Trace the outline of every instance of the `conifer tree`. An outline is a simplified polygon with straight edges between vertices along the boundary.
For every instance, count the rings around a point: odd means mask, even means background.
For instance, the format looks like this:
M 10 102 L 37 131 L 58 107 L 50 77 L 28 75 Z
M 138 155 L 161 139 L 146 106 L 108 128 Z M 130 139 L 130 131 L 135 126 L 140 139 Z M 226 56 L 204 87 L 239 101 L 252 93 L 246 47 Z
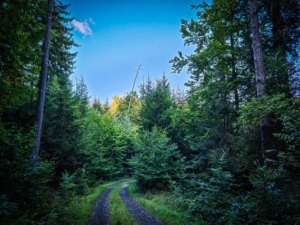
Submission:
M 54 6 L 53 19 L 53 25 L 54 35 L 51 41 L 49 77 L 48 78 L 49 81 L 47 98 L 45 110 L 45 120 L 44 133 L 42 137 L 41 153 L 44 158 L 49 159 L 56 158 L 57 162 L 56 172 L 59 178 L 61 172 L 68 171 L 73 172 L 77 169 L 78 163 L 78 140 L 80 136 L 80 129 L 78 121 L 79 117 L 84 113 L 86 101 L 82 106 L 82 101 L 86 100 L 87 91 L 83 80 L 82 80 L 84 88 L 81 101 L 78 96 L 73 92 L 73 88 L 70 76 L 73 71 L 74 65 L 74 61 L 76 54 L 71 52 L 72 46 L 77 46 L 73 39 L 72 29 L 65 26 L 65 24 L 72 19 L 68 17 L 69 13 L 67 11 L 68 5 L 63 5 L 60 1 Z
M 141 97 L 140 121 L 140 123 L 144 130 L 150 131 L 156 126 L 162 128 L 166 128 L 170 123 L 170 118 L 168 114 L 167 115 L 167 110 L 171 108 L 174 105 L 172 101 L 169 83 L 164 74 L 162 78 L 157 80 L 155 87 L 152 83 L 151 79 L 149 77 L 145 84 L 142 85 L 140 91 L 142 96 Z
M 22 117 L 20 114 L 26 115 L 26 121 L 30 120 L 30 125 L 32 125 L 31 120 L 33 119 L 27 115 L 32 113 L 32 109 L 26 104 L 31 101 L 34 96 L 35 99 L 37 94 L 36 91 L 35 86 L 38 81 L 42 59 L 41 57 L 42 51 L 40 44 L 42 42 L 45 35 L 44 29 L 45 25 L 40 22 L 45 15 L 45 4 L 41 2 L 37 3 L 36 1 L 28 0 L 23 1 L 6 1 L 1 3 L 0 10 L 0 91 L 1 95 L 0 102 L 0 115 L 3 123 L 13 121 L 17 122 L 16 119 Z M 22 121 L 18 121 L 19 125 Z

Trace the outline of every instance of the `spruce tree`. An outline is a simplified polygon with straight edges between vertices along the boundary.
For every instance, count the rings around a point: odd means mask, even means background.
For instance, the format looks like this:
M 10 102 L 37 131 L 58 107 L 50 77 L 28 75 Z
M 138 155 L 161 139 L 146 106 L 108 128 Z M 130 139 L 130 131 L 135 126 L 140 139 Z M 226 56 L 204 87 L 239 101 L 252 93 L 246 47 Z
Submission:
M 152 83 L 151 79 L 149 77 L 146 83 L 141 86 L 141 107 L 139 117 L 140 115 L 140 124 L 144 130 L 150 131 L 156 126 L 162 128 L 166 128 L 170 123 L 170 118 L 166 110 L 170 109 L 174 105 L 172 101 L 169 83 L 164 74 L 162 78 L 157 80 L 155 87 Z

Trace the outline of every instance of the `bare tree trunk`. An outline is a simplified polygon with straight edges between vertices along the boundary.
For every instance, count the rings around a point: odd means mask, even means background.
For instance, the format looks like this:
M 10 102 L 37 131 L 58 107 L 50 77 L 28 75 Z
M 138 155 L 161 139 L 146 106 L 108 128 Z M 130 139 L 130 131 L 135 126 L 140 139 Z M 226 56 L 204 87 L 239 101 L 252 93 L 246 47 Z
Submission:
M 33 155 L 34 159 L 37 159 L 39 155 L 40 143 L 42 130 L 42 126 L 44 109 L 46 90 L 46 84 L 48 72 L 49 63 L 50 41 L 50 36 L 52 23 L 52 19 L 53 5 L 54 5 L 53 0 L 48 0 L 48 10 L 46 20 L 46 31 L 45 35 L 44 44 L 42 64 L 41 77 L 40 75 L 39 88 L 38 103 L 37 112 L 37 116 L 36 120 L 37 120 L 36 136 Z
M 136 72 L 136 74 L 132 89 L 128 108 L 128 113 L 127 114 L 129 118 L 129 116 L 131 103 L 133 95 L 133 92 L 136 80 L 140 70 L 141 70 L 142 64 L 140 64 Z
M 257 1 L 255 0 L 249 0 L 250 10 L 251 23 L 252 37 L 252 46 L 253 50 L 254 60 L 256 79 L 257 94 L 257 98 L 259 98 L 266 95 L 265 82 L 264 68 L 262 50 L 260 35 L 258 18 Z M 263 156 L 265 159 L 265 151 L 272 149 L 272 135 L 270 127 L 270 120 L 268 116 L 261 118 L 260 124 L 260 128 L 262 145 L 262 150 Z

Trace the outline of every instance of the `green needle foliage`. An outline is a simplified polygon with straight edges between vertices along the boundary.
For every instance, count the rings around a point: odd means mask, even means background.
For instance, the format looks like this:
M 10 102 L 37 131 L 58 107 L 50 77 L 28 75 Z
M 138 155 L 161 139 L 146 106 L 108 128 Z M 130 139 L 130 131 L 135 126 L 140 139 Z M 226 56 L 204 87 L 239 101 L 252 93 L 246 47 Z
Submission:
M 175 178 L 178 171 L 179 172 L 181 163 L 180 154 L 176 149 L 177 149 L 176 145 L 170 143 L 170 139 L 166 137 L 166 132 L 154 127 L 152 132 L 146 131 L 139 136 L 139 140 L 135 144 L 136 152 L 135 156 L 131 160 L 131 164 L 134 169 L 134 176 L 137 181 L 137 186 L 143 190 L 154 189 L 169 189 L 172 182 Z
M 142 206 L 148 211 L 157 217 L 167 225 L 180 225 L 184 224 L 193 225 L 205 225 L 206 223 L 200 220 L 196 217 L 193 217 L 179 206 L 179 202 L 176 196 L 169 192 L 161 191 L 163 192 L 156 192 L 158 191 L 153 192 L 141 193 L 135 184 L 133 184 L 128 187 L 128 192 L 131 198 L 133 198 L 136 202 Z

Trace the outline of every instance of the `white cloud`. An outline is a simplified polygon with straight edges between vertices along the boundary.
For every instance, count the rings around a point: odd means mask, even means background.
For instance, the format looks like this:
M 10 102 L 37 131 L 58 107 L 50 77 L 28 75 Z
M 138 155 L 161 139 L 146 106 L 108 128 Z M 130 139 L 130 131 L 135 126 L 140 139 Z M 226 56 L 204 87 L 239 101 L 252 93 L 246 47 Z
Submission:
M 92 36 L 92 31 L 90 27 L 88 22 L 86 21 L 81 22 L 77 21 L 74 18 L 71 23 L 72 23 L 75 28 L 75 30 L 76 30 L 83 34 L 85 36 L 83 37 L 90 35 L 88 36 Z

